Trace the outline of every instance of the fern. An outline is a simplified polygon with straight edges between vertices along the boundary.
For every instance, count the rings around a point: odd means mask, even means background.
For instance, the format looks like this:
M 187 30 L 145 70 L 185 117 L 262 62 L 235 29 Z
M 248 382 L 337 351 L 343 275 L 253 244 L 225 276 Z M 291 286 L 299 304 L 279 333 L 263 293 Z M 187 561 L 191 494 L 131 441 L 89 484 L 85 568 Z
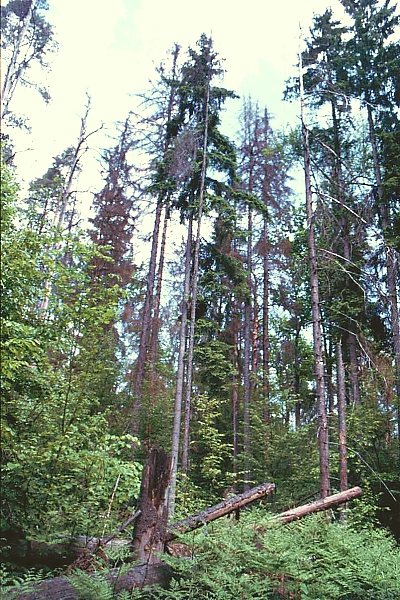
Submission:
M 76 571 L 69 577 L 69 581 L 78 593 L 80 600 L 113 600 L 114 596 L 114 591 L 112 585 L 106 580 L 102 574 L 90 575 L 82 571 Z

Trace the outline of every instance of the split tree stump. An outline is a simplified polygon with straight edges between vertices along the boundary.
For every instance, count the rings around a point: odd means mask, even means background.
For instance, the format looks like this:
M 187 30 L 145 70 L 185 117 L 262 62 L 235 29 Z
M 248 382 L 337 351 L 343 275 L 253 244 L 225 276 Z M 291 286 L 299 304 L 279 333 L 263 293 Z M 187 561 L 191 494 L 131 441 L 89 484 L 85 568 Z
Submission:
M 133 542 L 133 547 L 139 560 L 151 564 L 160 562 L 159 554 L 164 551 L 168 515 L 167 492 L 170 479 L 171 460 L 164 450 L 153 447 L 150 451 L 148 459 L 143 470 L 140 495 L 138 508 L 140 512 L 137 518 Z

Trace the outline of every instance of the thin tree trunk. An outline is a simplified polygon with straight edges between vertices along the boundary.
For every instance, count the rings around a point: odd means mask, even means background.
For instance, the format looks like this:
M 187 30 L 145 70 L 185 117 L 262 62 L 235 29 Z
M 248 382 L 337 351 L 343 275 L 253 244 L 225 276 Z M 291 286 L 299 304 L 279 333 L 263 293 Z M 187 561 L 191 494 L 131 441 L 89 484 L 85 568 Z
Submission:
M 37 2 L 31 0 L 29 9 L 21 24 L 11 57 L 5 75 L 1 92 L 1 120 L 5 116 L 8 111 L 8 107 L 14 93 L 19 80 L 20 80 L 22 72 L 17 63 L 26 34 L 32 18 L 33 11 Z
M 151 328 L 150 351 L 150 363 L 153 368 L 158 356 L 158 346 L 160 326 L 160 314 L 161 296 L 165 258 L 166 243 L 169 219 L 169 206 L 166 204 L 165 209 L 164 221 L 161 240 L 160 249 L 159 263 L 157 275 L 157 283 L 153 309 L 153 316 Z
M 190 287 L 190 275 L 192 244 L 192 237 L 193 217 L 191 213 L 189 218 L 185 257 L 185 267 L 184 290 L 182 302 L 180 332 L 177 372 L 174 412 L 171 455 L 171 478 L 168 496 L 168 503 L 169 519 L 174 515 L 175 506 L 176 486 L 181 423 L 185 361 L 186 345 L 188 310 Z
M 207 84 L 205 107 L 204 122 L 203 153 L 200 180 L 197 220 L 197 228 L 193 262 L 193 266 L 191 292 L 191 308 L 187 363 L 187 375 L 185 399 L 185 411 L 182 460 L 182 471 L 187 474 L 189 467 L 189 447 L 191 404 L 192 383 L 193 369 L 194 343 L 196 310 L 198 283 L 199 261 L 201 234 L 202 215 L 203 215 L 205 191 L 205 182 L 207 166 L 207 158 L 209 113 L 210 83 L 208 79 Z
M 139 349 L 135 372 L 134 399 L 132 414 L 132 432 L 135 436 L 139 433 L 140 420 L 139 416 L 141 407 L 145 368 L 149 353 L 151 341 L 152 321 L 154 294 L 160 226 L 163 206 L 165 201 L 165 194 L 161 191 L 157 200 L 155 218 L 152 236 L 152 242 L 149 265 L 149 269 L 146 284 L 146 293 L 142 316 L 143 323 L 140 336 Z M 166 120 L 166 131 L 162 151 L 164 159 L 171 143 L 171 137 L 168 131 L 168 126 L 171 120 L 176 91 L 174 85 L 171 85 L 168 101 Z M 178 56 L 180 48 L 176 43 L 173 51 L 172 82 L 175 81 Z
M 320 490 L 321 498 L 328 496 L 330 491 L 329 458 L 328 433 L 328 425 L 325 401 L 325 393 L 324 370 L 322 335 L 320 303 L 319 294 L 318 267 L 314 225 L 314 215 L 313 211 L 310 160 L 309 134 L 305 123 L 304 112 L 304 92 L 302 72 L 302 58 L 300 53 L 300 95 L 302 134 L 303 141 L 305 186 L 308 240 L 308 246 L 310 281 L 313 335 L 314 363 L 316 386 L 316 394 L 318 410 L 318 436 L 320 479 Z
M 142 392 L 146 361 L 148 353 L 151 328 L 151 319 L 153 299 L 153 294 L 156 271 L 158 246 L 160 225 L 163 205 L 163 198 L 159 196 L 157 203 L 152 238 L 152 242 L 148 274 L 147 277 L 145 301 L 142 316 L 142 325 L 140 337 L 138 357 L 135 370 L 134 401 L 132 413 L 132 435 L 137 436 L 139 432 L 140 420 L 139 418 L 142 398 Z
M 395 249 L 389 245 L 385 245 L 388 301 L 389 302 L 395 365 L 395 387 L 397 398 L 397 418 L 399 446 L 399 456 L 400 454 L 400 330 L 399 317 L 398 294 L 397 288 L 399 275 L 398 255 Z M 373 161 L 379 204 L 379 209 L 383 231 L 390 226 L 388 210 L 384 203 L 384 197 L 378 150 L 372 108 L 369 102 L 367 108 L 370 140 L 372 149 Z
M 275 484 L 271 483 L 263 483 L 242 493 L 227 499 L 220 503 L 178 522 L 171 524 L 166 535 L 165 541 L 170 541 L 180 534 L 195 530 L 213 521 L 231 513 L 255 501 L 263 498 L 267 495 L 273 493 L 275 489 Z
M 247 251 L 247 268 L 248 274 L 247 278 L 248 284 L 247 296 L 245 300 L 244 340 L 243 386 L 243 431 L 244 435 L 243 439 L 244 461 L 243 475 L 244 481 L 244 490 L 250 489 L 250 467 L 251 439 L 250 416 L 251 390 L 251 352 L 252 348 L 251 329 L 252 312 L 251 293 L 252 281 L 251 283 L 252 267 L 252 210 L 250 206 L 248 208 L 248 228 Z M 253 183 L 250 181 L 250 188 Z
M 256 384 L 256 376 L 258 369 L 258 364 L 259 354 L 258 350 L 259 324 L 259 316 L 258 311 L 259 311 L 257 295 L 257 280 L 254 276 L 253 285 L 253 295 L 253 312 L 251 337 L 252 339 L 252 360 L 251 369 L 253 376 L 250 382 L 252 391 L 254 391 Z
M 275 516 L 273 520 L 277 520 L 283 523 L 289 523 L 314 513 L 327 510 L 361 496 L 363 490 L 359 487 L 355 487 L 347 490 L 324 498 L 315 502 L 300 506 L 289 510 Z
M 295 426 L 297 432 L 300 429 L 301 425 L 301 410 L 300 387 L 300 352 L 299 348 L 300 330 L 297 323 L 296 333 L 294 343 L 294 366 L 293 364 L 294 372 L 294 390 L 296 399 L 295 406 Z
M 55 225 L 60 231 L 64 224 L 65 216 L 70 198 L 72 189 L 72 185 L 81 160 L 87 149 L 83 147 L 88 138 L 100 129 L 97 129 L 87 133 L 87 122 L 90 110 L 91 100 L 88 95 L 84 114 L 81 120 L 81 125 L 78 139 L 66 181 L 61 191 L 58 202 L 58 214 L 55 218 Z M 45 280 L 43 295 L 39 305 L 39 311 L 42 316 L 47 312 L 49 302 L 52 292 L 52 279 Z M 53 250 L 59 250 L 62 244 L 58 242 L 53 245 Z
M 269 328 L 269 295 L 270 277 L 269 256 L 267 244 L 268 238 L 268 228 L 267 217 L 264 215 L 263 228 L 263 241 L 264 245 L 263 258 L 263 296 L 262 313 L 263 317 L 262 332 L 262 375 L 263 397 L 264 406 L 263 407 L 263 417 L 266 424 L 270 423 L 269 392 L 270 394 L 270 351 Z
M 340 341 L 337 345 L 336 353 L 337 365 L 337 402 L 339 434 L 339 467 L 340 489 L 341 492 L 347 490 L 348 486 L 347 457 L 347 442 L 346 419 L 346 408 L 345 385 L 345 374 L 342 353 L 341 344 Z M 345 511 L 340 511 L 340 519 L 342 523 L 345 519 Z

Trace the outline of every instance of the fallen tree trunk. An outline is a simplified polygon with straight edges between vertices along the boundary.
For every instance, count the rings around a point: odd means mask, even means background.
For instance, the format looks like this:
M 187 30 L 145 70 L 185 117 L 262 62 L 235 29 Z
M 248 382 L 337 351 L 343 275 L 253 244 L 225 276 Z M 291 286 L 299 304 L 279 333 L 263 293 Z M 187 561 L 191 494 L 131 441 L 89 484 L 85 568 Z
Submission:
M 171 541 L 180 534 L 194 530 L 210 522 L 228 514 L 272 492 L 275 488 L 274 484 L 265 483 L 244 493 L 233 497 L 186 519 L 172 524 L 166 534 L 165 542 Z M 147 562 L 131 569 L 121 577 L 117 568 L 108 572 L 106 577 L 116 592 L 124 590 L 130 591 L 134 589 L 156 584 L 166 587 L 172 578 L 171 570 L 164 563 L 152 564 Z M 59 577 L 33 585 L 33 590 L 19 593 L 16 589 L 10 597 L 16 600 L 79 600 L 79 594 L 66 577 Z M 297 507 L 279 514 L 272 518 L 284 523 L 288 523 L 316 512 L 327 510 L 361 496 L 362 492 L 361 488 L 355 487 L 348 490 L 302 506 Z
M 125 590 L 129 591 L 149 585 L 159 585 L 163 587 L 167 587 L 172 577 L 172 571 L 165 563 L 149 564 L 145 563 L 137 566 L 131 569 L 127 572 L 121 575 L 119 569 L 114 569 L 106 574 L 105 578 L 112 587 L 115 593 Z M 5 600 L 7 597 L 11 600 L 80 600 L 83 596 L 72 584 L 70 580 L 65 577 L 57 577 L 35 584 L 31 584 L 30 589 L 24 592 L 18 592 L 18 588 L 13 590 L 7 595 L 3 596 Z
M 258 486 L 228 499 L 218 504 L 204 510 L 183 520 L 171 524 L 166 533 L 165 542 L 171 541 L 180 534 L 195 530 L 202 526 L 219 518 L 227 515 L 271 493 L 275 490 L 275 484 L 271 483 L 263 483 Z
M 284 523 L 288 523 L 306 516 L 320 511 L 324 511 L 359 497 L 362 495 L 362 489 L 359 487 L 354 487 L 342 492 L 329 496 L 311 503 L 294 508 L 279 514 L 273 518 Z

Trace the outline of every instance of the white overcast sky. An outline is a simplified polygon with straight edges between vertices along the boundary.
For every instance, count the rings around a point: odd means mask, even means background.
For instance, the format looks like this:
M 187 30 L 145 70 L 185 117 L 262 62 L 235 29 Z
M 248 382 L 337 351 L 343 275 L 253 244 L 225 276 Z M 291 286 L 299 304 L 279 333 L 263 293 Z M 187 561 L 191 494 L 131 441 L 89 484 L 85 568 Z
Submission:
M 155 67 L 165 58 L 176 41 L 184 49 L 194 45 L 203 32 L 213 37 L 216 51 L 225 59 L 226 76 L 223 84 L 243 97 L 251 94 L 262 106 L 266 105 L 275 118 L 274 125 L 296 124 L 296 107 L 282 101 L 284 82 L 293 72 L 299 45 L 299 23 L 307 34 L 314 13 L 321 13 L 331 5 L 339 16 L 342 12 L 339 0 L 201 0 L 69 0 L 48 0 L 50 8 L 46 16 L 54 25 L 56 39 L 59 45 L 58 51 L 50 57 L 51 71 L 45 76 L 52 99 L 48 106 L 32 91 L 19 92 L 12 107 L 17 108 L 30 118 L 31 134 L 18 134 L 17 149 L 20 153 L 17 158 L 21 176 L 28 180 L 42 174 L 50 164 L 52 157 L 75 142 L 79 129 L 79 120 L 82 115 L 86 90 L 92 97 L 91 126 L 96 127 L 102 122 L 111 127 L 113 122 L 124 119 L 133 104 L 132 94 L 145 90 L 149 79 L 153 77 Z M 235 119 L 240 107 L 240 101 L 230 101 L 231 107 L 225 121 L 225 130 L 234 135 L 236 126 Z M 92 144 L 102 146 L 107 142 L 99 136 Z

